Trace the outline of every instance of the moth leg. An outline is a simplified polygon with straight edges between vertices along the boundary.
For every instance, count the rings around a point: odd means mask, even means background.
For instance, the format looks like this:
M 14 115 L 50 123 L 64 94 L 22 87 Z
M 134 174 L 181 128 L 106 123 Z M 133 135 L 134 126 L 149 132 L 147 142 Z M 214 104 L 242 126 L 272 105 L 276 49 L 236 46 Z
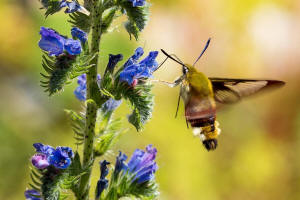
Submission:
M 186 121 L 187 129 L 189 129 L 189 126 L 187 118 Z
M 180 94 L 179 92 L 179 94 L 178 101 L 176 110 L 175 117 L 176 118 L 178 113 L 180 102 L 180 97 L 181 99 Z

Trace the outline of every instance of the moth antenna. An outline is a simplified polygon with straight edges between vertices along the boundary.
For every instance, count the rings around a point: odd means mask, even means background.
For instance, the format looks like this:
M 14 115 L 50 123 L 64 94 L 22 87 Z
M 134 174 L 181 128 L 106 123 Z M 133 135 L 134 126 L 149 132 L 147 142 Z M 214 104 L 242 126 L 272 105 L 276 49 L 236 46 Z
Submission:
M 166 59 L 161 63 L 159 65 L 155 70 L 156 71 L 166 62 L 169 57 L 166 57 L 168 58 L 164 58 Z
M 156 67 L 158 68 L 154 70 L 156 71 L 157 70 L 166 62 L 169 57 L 168 57 L 161 63 L 160 63 L 158 67 Z M 176 59 L 182 63 L 183 63 L 175 54 L 171 54 L 170 56 L 174 56 Z
M 210 43 L 211 38 L 209 38 L 205 46 L 200 55 L 196 60 L 193 65 L 194 66 L 202 56 L 207 49 Z
M 160 50 L 169 58 L 181 65 L 185 65 L 183 63 L 177 60 L 167 53 L 162 49 Z
M 174 54 L 171 54 L 171 56 L 173 56 L 179 61 L 182 63 L 183 63 L 179 58 L 179 57 Z

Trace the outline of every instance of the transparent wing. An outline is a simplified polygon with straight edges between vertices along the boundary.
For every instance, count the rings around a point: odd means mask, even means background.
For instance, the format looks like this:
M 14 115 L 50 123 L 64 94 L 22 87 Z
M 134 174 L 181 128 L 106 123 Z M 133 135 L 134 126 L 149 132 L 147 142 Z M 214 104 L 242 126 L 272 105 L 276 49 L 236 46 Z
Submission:
M 208 78 L 210 79 L 213 86 L 214 96 L 215 100 L 219 103 L 224 104 L 230 104 L 238 102 L 240 100 L 245 97 L 250 96 L 259 92 L 274 88 L 278 88 L 286 84 L 282 81 L 274 80 L 265 80 L 243 79 L 238 79 L 216 78 Z

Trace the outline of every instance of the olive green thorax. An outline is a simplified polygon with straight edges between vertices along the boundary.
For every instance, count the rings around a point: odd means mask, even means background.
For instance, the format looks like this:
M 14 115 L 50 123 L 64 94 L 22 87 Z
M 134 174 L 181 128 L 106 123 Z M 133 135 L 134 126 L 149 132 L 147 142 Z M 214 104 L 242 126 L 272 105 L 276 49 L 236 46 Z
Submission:
M 211 82 L 206 75 L 205 75 L 201 72 L 198 71 L 194 66 L 187 64 L 185 64 L 186 69 L 187 67 L 186 80 L 187 82 L 191 88 L 190 92 L 195 94 L 191 94 L 193 95 L 200 96 L 200 97 L 209 96 L 213 96 L 213 90 Z

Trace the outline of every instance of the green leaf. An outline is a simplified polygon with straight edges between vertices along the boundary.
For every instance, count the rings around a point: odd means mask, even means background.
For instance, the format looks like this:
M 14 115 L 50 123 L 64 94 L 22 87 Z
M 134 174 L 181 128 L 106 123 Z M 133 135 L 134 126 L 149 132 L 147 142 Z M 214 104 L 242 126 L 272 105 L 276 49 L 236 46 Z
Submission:
M 42 179 L 43 184 L 42 185 L 41 190 L 42 188 L 42 194 L 44 198 L 44 200 L 59 200 L 60 196 L 60 190 L 61 190 L 60 186 L 60 182 L 63 181 L 65 175 L 53 167 L 48 167 Z
M 101 31 L 102 33 L 106 33 L 112 22 L 114 20 L 117 9 L 117 7 L 112 7 L 114 8 L 111 8 L 106 11 L 105 12 L 102 17 L 101 26 Z
M 114 178 L 116 181 L 113 182 L 112 180 L 109 182 L 111 183 L 109 188 L 104 199 L 108 200 L 111 199 L 143 199 L 148 200 L 152 199 L 157 199 L 158 195 L 159 195 L 158 186 L 155 180 L 148 181 L 143 183 L 138 183 L 135 179 L 134 181 L 135 175 L 136 174 L 126 173 L 122 173 L 116 178 L 117 177 L 111 177 L 111 179 Z
M 69 15 L 70 19 L 69 18 L 68 22 L 71 23 L 72 27 L 76 27 L 79 28 L 87 33 L 89 33 L 91 26 L 91 19 L 90 15 L 87 15 L 83 13 L 79 12 L 75 12 Z
M 122 123 L 120 118 L 115 119 L 111 118 L 111 113 L 103 113 L 100 111 L 97 117 L 95 131 L 96 137 L 94 145 L 94 155 L 97 156 L 103 156 L 111 147 L 116 141 L 116 140 L 123 131 L 124 133 L 124 129 L 122 129 Z
M 136 181 L 132 182 L 129 188 L 128 193 L 131 195 L 133 195 L 142 199 L 155 199 L 157 198 L 159 194 L 158 190 L 158 186 L 154 180 L 146 182 L 140 184 Z
M 72 189 L 74 193 L 76 188 L 78 188 L 80 177 L 86 173 L 85 171 L 81 169 L 80 159 L 78 153 L 76 153 L 71 165 L 67 169 L 63 170 L 56 169 L 56 168 L 51 166 L 47 168 L 43 174 L 42 181 L 42 185 L 41 187 L 44 200 L 58 200 L 65 199 L 70 195 L 67 193 L 65 193 L 67 189 Z
M 129 101 L 132 108 L 132 112 L 128 119 L 131 124 L 134 125 L 137 130 L 138 131 L 142 130 L 143 127 L 146 122 L 152 117 L 152 113 L 154 101 L 154 97 L 151 91 L 153 85 L 149 83 L 140 84 L 134 87 L 134 88 L 129 86 L 125 83 L 121 83 L 121 85 L 118 91 L 121 92 L 122 96 Z
M 60 0 L 40 0 L 41 4 L 42 4 L 44 9 L 46 9 L 45 16 L 48 17 L 48 16 L 53 14 L 61 10 L 60 5 Z
M 52 57 L 45 53 L 42 57 L 42 65 L 46 73 L 45 74 L 41 73 L 43 79 L 41 82 L 41 86 L 45 88 L 45 92 L 48 92 L 50 96 L 62 90 L 65 85 L 71 83 L 72 79 L 77 77 L 84 73 L 87 73 L 91 65 L 89 65 L 90 61 L 95 56 L 87 55 L 80 55 L 76 57 L 68 55 L 61 55 L 57 57 Z
M 139 30 L 135 23 L 130 22 L 132 21 L 128 21 L 124 23 L 124 26 L 127 32 L 129 33 L 130 39 L 131 41 L 131 35 L 133 35 L 134 36 L 136 40 L 138 40 L 139 34 Z
M 81 162 L 80 160 L 80 156 L 78 152 L 76 152 L 71 164 L 68 169 L 69 177 L 68 181 L 70 182 L 67 185 L 66 183 L 67 188 L 69 188 L 72 190 L 76 197 L 80 197 L 79 188 L 79 181 L 80 177 L 86 173 L 87 171 L 87 170 L 82 168 Z
M 147 22 L 148 18 L 148 5 L 140 7 L 139 6 L 135 7 L 132 6 L 132 2 L 131 2 L 127 0 L 124 0 L 120 2 L 120 5 L 123 10 L 126 14 L 128 18 L 128 20 L 125 24 L 125 27 L 130 36 L 130 38 L 132 34 L 134 36 L 136 40 L 138 40 L 139 34 L 144 28 Z
M 30 172 L 31 182 L 29 184 L 32 188 L 33 189 L 38 190 L 36 191 L 40 191 L 41 190 L 42 180 L 41 180 L 43 175 L 42 172 L 34 167 L 30 167 Z
M 71 176 L 75 176 L 82 173 L 83 171 L 82 172 L 82 167 L 80 159 L 80 156 L 78 152 L 76 152 L 74 158 L 73 157 L 72 162 L 68 169 Z
M 85 130 L 85 114 L 81 113 L 79 114 L 74 111 L 70 110 L 65 110 L 66 113 L 69 117 L 71 121 L 71 126 L 73 130 L 75 135 L 74 138 L 76 140 L 76 144 L 79 145 L 83 144 L 84 140 Z

